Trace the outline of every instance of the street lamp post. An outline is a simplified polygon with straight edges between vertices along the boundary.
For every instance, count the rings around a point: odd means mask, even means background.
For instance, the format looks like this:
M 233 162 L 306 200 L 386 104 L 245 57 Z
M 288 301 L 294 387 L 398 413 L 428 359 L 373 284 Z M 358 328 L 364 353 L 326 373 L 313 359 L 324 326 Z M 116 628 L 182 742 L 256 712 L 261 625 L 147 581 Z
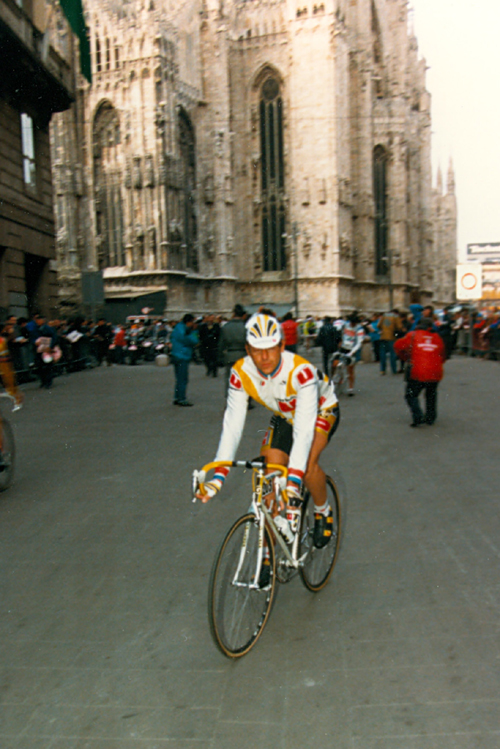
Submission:
M 389 308 L 390 312 L 394 307 L 393 300 L 393 295 L 392 272 L 392 255 L 391 250 L 387 249 L 387 254 L 383 256 L 382 260 L 383 260 L 386 266 L 387 270 L 388 283 L 389 297 Z
M 298 237 L 299 231 L 297 222 L 293 222 L 292 229 L 293 246 L 294 264 L 294 268 L 293 272 L 294 276 L 294 298 L 295 316 L 297 320 L 299 317 L 299 305 L 298 282 Z

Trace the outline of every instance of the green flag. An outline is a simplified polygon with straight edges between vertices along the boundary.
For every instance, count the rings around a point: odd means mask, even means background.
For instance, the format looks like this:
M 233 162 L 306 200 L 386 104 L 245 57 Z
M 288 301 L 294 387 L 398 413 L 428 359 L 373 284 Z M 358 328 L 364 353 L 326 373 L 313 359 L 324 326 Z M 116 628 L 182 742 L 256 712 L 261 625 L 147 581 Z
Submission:
M 90 46 L 83 11 L 82 0 L 59 0 L 62 9 L 73 31 L 79 39 L 81 72 L 90 84 L 92 79 L 91 70 L 91 65 Z

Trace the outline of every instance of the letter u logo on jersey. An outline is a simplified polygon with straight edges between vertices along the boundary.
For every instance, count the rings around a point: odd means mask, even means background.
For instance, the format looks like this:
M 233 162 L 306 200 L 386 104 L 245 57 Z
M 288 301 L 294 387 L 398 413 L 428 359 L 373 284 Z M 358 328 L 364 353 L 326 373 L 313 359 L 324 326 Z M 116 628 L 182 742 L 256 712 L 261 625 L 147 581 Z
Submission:
M 242 385 L 241 381 L 234 372 L 231 374 L 230 381 L 230 385 L 235 388 L 237 389 L 241 389 Z
M 298 373 L 297 378 L 298 382 L 302 385 L 306 384 L 308 382 L 315 377 L 312 371 L 309 367 L 305 367 L 303 370 Z

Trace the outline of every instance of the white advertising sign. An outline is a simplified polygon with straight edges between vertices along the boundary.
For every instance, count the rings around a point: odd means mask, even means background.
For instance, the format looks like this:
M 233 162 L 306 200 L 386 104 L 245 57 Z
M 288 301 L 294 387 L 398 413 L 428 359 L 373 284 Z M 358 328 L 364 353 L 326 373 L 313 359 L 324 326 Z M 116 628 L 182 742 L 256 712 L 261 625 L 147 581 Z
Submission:
M 461 264 L 457 265 L 456 294 L 458 300 L 480 300 L 482 296 L 482 267 L 480 263 L 469 263 L 467 264 Z

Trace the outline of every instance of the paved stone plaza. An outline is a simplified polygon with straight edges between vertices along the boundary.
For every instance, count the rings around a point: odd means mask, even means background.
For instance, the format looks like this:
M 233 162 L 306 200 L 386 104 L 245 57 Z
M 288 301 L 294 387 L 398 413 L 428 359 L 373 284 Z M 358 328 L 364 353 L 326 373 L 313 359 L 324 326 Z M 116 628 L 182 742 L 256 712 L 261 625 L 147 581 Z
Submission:
M 223 658 L 211 642 L 206 615 L 207 582 L 215 550 L 227 527 L 248 505 L 248 475 L 232 473 L 221 495 L 206 507 L 190 503 L 190 472 L 214 456 L 224 403 L 222 378 L 207 380 L 202 367 L 192 367 L 189 395 L 196 405 L 191 410 L 171 406 L 173 371 L 148 365 L 99 369 L 58 378 L 51 392 L 26 385 L 26 408 L 12 416 L 18 447 L 17 481 L 0 500 L 1 578 L 0 644 L 0 748 L 5 749 L 401 749 L 498 749 L 500 742 L 499 396 L 500 364 L 456 357 L 448 365 L 440 391 L 436 426 L 410 429 L 401 376 L 380 377 L 374 364 L 359 365 L 357 397 L 342 399 L 342 423 L 324 460 L 325 467 L 340 466 L 349 493 L 348 524 L 342 553 L 331 583 L 319 595 L 310 594 L 297 579 L 282 587 L 267 627 L 254 651 L 236 663 Z M 250 412 L 240 456 L 256 455 L 268 416 L 258 407 Z

